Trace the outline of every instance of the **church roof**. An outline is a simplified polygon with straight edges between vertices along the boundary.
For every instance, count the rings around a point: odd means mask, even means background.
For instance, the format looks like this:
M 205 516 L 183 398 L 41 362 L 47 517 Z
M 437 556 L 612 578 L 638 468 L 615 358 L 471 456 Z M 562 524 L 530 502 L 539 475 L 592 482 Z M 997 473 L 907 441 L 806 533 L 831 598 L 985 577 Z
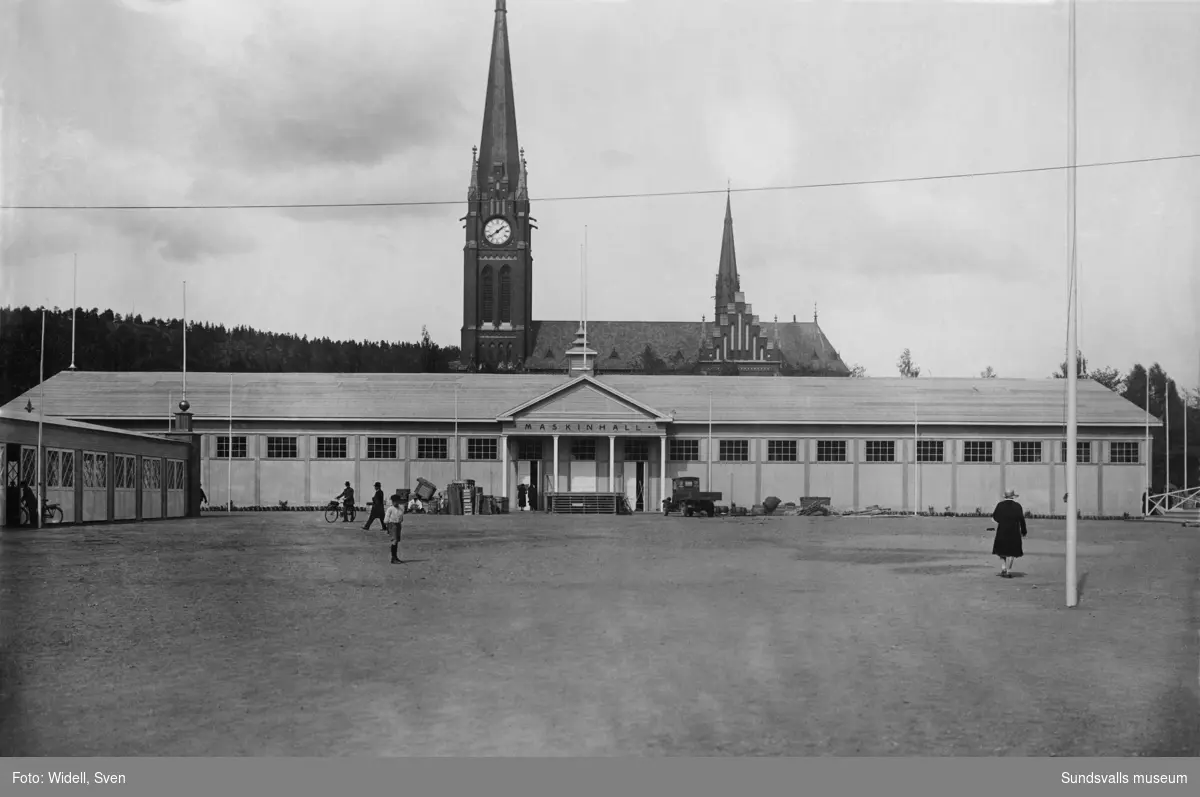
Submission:
M 596 367 L 602 373 L 606 370 L 628 370 L 634 367 L 634 361 L 648 345 L 668 365 L 697 362 L 702 342 L 711 335 L 712 324 L 699 322 L 609 321 L 588 321 L 588 345 L 597 352 Z M 778 344 L 787 362 L 793 366 L 814 368 L 838 375 L 848 374 L 849 370 L 817 324 L 813 322 L 764 323 L 764 330 L 770 339 L 774 340 L 776 326 L 779 334 Z M 535 370 L 565 370 L 567 363 L 565 352 L 573 346 L 579 321 L 534 321 L 533 326 L 533 345 L 525 367 Z
M 759 377 L 650 376 L 602 373 L 597 380 L 616 391 L 679 422 L 706 423 L 710 391 L 717 419 L 723 422 L 860 425 L 903 424 L 910 429 L 916 414 L 922 427 L 951 424 L 1064 427 L 1066 393 L 1063 379 L 889 378 L 842 379 L 813 377 L 766 379 Z M 378 422 L 400 420 L 450 422 L 456 414 L 460 420 L 491 421 L 569 381 L 564 374 L 438 374 L 233 373 L 233 414 L 239 419 Z M 45 381 L 45 403 L 48 415 L 98 423 L 137 420 L 165 421 L 171 398 L 180 395 L 181 374 L 174 372 L 62 372 Z M 1078 382 L 1078 418 L 1081 426 L 1121 426 L 1140 433 L 1146 418 L 1142 409 L 1094 381 Z M 197 420 L 220 420 L 229 416 L 230 375 L 226 373 L 188 373 L 188 399 Z M 26 400 L 40 401 L 36 387 L 3 406 L 0 417 L 20 417 Z

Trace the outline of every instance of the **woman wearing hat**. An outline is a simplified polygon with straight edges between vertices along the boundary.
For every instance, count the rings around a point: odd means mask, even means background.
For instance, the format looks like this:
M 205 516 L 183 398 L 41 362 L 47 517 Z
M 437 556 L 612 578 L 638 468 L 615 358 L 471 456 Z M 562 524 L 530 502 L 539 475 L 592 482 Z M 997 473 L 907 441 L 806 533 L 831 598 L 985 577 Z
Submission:
M 1000 576 L 1010 578 L 1015 559 L 1023 556 L 1022 538 L 1027 535 L 1024 511 L 1021 505 L 1015 500 L 1018 496 L 1015 490 L 1007 490 L 1004 495 L 1004 499 L 997 504 L 992 516 L 997 525 L 993 548 L 993 553 L 1003 561 Z

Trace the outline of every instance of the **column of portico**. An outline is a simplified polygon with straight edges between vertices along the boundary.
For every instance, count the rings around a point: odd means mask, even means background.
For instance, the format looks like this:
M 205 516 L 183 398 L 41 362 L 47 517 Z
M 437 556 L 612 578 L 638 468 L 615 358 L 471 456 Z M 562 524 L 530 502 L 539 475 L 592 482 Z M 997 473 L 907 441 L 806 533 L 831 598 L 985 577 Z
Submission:
M 508 445 L 509 438 L 502 434 L 501 438 L 502 460 L 502 470 L 501 495 L 506 505 L 509 503 L 508 482 L 509 454 Z
M 609 435 L 609 465 L 608 490 L 611 494 L 617 492 L 615 488 L 615 435 Z
M 558 493 L 559 465 L 559 435 L 555 434 L 553 437 L 553 470 L 552 485 L 554 492 Z
M 664 434 L 660 439 L 660 494 L 659 499 L 660 503 L 671 495 L 666 471 L 667 451 L 667 438 Z

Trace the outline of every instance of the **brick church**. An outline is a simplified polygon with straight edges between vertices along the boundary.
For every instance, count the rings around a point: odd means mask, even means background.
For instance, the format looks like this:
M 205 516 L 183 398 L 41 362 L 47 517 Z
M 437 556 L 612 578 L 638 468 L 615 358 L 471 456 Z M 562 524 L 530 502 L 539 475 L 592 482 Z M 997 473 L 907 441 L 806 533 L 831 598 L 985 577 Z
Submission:
M 848 376 L 850 371 L 821 329 L 814 314 L 813 321 L 760 320 L 741 290 L 735 252 L 731 202 L 727 201 L 716 282 L 713 319 L 690 322 L 638 321 L 588 321 L 585 337 L 580 321 L 534 321 L 532 231 L 526 161 L 519 145 L 506 17 L 505 0 L 497 0 L 480 146 L 473 154 L 465 226 L 463 313 L 460 368 L 471 372 L 567 372 L 573 359 L 584 358 L 595 373 L 677 373 L 682 374 Z

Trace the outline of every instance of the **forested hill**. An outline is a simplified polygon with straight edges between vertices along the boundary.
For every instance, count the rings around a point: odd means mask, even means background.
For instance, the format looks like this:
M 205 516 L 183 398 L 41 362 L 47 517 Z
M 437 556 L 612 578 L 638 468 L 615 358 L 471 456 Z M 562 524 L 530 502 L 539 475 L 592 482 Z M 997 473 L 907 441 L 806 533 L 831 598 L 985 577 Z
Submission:
M 458 347 L 440 347 L 425 333 L 419 342 L 341 341 L 267 332 L 243 326 L 228 329 L 222 325 L 188 323 L 187 368 L 191 371 L 250 372 L 446 372 L 458 358 Z M 182 369 L 182 320 L 146 318 L 93 309 L 76 311 L 75 369 L 87 371 L 169 371 Z M 5 403 L 38 384 L 42 313 L 39 308 L 0 308 L 0 403 Z M 45 375 L 47 379 L 71 365 L 71 311 L 55 309 L 46 312 Z

